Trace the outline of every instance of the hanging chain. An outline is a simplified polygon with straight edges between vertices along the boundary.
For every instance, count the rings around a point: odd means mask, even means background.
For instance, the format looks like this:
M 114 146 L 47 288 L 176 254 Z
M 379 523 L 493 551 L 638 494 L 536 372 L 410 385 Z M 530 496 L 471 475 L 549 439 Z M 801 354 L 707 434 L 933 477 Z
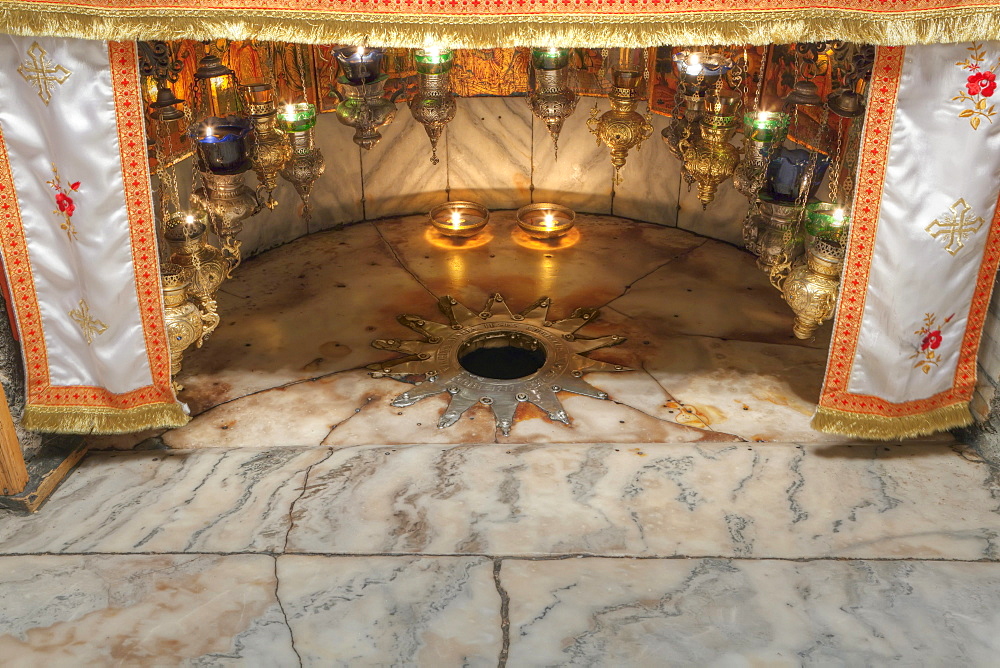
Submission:
M 840 205 L 840 176 L 842 167 L 841 163 L 843 156 L 843 131 L 837 131 L 835 152 L 831 155 L 832 159 L 831 171 L 828 185 L 829 189 L 829 198 L 831 202 Z M 842 121 L 838 123 L 838 129 L 842 127 L 843 123 Z

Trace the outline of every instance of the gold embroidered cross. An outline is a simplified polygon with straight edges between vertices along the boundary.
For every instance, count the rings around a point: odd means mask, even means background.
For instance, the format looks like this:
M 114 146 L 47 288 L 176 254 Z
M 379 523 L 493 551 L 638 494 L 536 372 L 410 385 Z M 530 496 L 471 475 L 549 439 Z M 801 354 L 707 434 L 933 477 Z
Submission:
M 80 300 L 78 309 L 69 310 L 69 315 L 80 327 L 83 332 L 88 344 L 92 344 L 95 335 L 101 335 L 108 329 L 108 325 L 97 319 L 91 317 L 89 305 L 84 300 Z
M 946 237 L 947 242 L 944 249 L 952 255 L 954 255 L 963 248 L 965 239 L 979 231 L 985 223 L 984 219 L 972 213 L 972 208 L 965 202 L 964 198 L 960 198 L 950 207 L 951 213 L 944 215 L 941 220 L 934 219 L 925 229 L 935 239 L 942 236 Z
M 18 66 L 17 70 L 25 81 L 38 89 L 38 95 L 46 106 L 49 104 L 53 90 L 52 84 L 63 84 L 72 73 L 61 65 L 56 64 L 46 58 L 47 52 L 35 41 L 28 51 L 29 60 L 25 61 Z

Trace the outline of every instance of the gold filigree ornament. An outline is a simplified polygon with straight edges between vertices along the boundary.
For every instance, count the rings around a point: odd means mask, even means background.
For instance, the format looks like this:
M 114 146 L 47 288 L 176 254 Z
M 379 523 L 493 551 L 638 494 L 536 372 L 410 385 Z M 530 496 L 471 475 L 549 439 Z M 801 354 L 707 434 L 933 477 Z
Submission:
M 81 299 L 78 304 L 78 308 L 69 311 L 68 315 L 79 325 L 88 345 L 92 344 L 94 337 L 102 334 L 108 329 L 108 325 L 98 319 L 92 317 L 89 306 L 85 300 Z
M 640 146 L 652 134 L 652 126 L 648 117 L 637 113 L 636 108 L 640 100 L 637 90 L 639 80 L 633 70 L 614 70 L 612 74 L 613 86 L 608 96 L 611 106 L 610 110 L 601 115 L 596 105 L 592 110 L 587 123 L 590 132 L 595 135 L 598 144 L 604 143 L 610 149 L 611 161 L 615 171 L 614 184 L 620 184 L 622 180 L 621 173 L 631 148 Z
M 946 241 L 945 250 L 954 256 L 965 246 L 965 240 L 979 231 L 985 223 L 984 219 L 973 212 L 971 206 L 967 204 L 964 198 L 960 198 L 950 208 L 950 214 L 946 214 L 928 224 L 924 229 L 935 239 L 943 237 Z
M 811 338 L 818 327 L 833 316 L 839 291 L 840 278 L 844 257 L 844 248 L 841 244 L 816 238 L 808 238 L 804 260 L 799 260 L 791 269 L 787 277 L 775 285 L 782 290 L 782 297 L 789 305 L 795 314 L 793 333 L 795 337 L 803 340 Z
M 37 94 L 47 107 L 54 91 L 53 84 L 62 85 L 73 73 L 63 66 L 52 62 L 47 57 L 47 52 L 35 41 L 27 52 L 28 59 L 23 62 L 18 66 L 17 71 L 26 82 L 37 89 Z

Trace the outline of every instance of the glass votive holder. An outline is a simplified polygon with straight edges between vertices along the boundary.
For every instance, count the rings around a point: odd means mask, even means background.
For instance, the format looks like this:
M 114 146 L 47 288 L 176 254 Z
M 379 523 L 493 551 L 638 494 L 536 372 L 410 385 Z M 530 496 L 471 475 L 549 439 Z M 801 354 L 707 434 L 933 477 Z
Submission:
M 316 108 L 314 104 L 302 102 L 302 103 L 284 105 L 277 113 L 276 122 L 278 129 L 285 133 L 305 132 L 313 128 L 316 123 Z
M 552 240 L 564 236 L 575 226 L 575 212 L 567 207 L 552 203 L 533 203 L 519 209 L 517 213 L 517 224 L 529 237 L 540 240 Z
M 483 230 L 489 221 L 489 210 L 477 203 L 466 201 L 449 201 L 432 208 L 429 213 L 430 222 L 436 231 L 445 236 L 460 238 L 466 238 L 474 236 Z
M 567 67 L 569 63 L 569 49 L 565 48 L 537 48 L 532 50 L 532 64 L 536 69 L 543 70 L 558 70 Z
M 844 208 L 834 203 L 819 201 L 809 203 L 806 207 L 806 217 L 804 225 L 807 232 L 814 237 L 834 242 L 844 242 L 849 224 L 849 219 Z
M 441 74 L 450 70 L 453 64 L 454 55 L 450 49 L 444 48 L 439 48 L 429 47 L 422 49 L 417 49 L 414 55 L 416 65 L 416 69 L 419 74 Z
M 247 137 L 251 130 L 250 121 L 244 117 L 229 116 L 224 118 L 210 117 L 192 127 L 189 133 L 196 143 L 200 169 L 222 175 L 242 173 L 248 169 L 250 164 L 247 148 Z
M 745 132 L 748 139 L 762 143 L 783 142 L 787 134 L 791 115 L 783 112 L 760 111 L 756 114 L 748 113 L 744 115 Z

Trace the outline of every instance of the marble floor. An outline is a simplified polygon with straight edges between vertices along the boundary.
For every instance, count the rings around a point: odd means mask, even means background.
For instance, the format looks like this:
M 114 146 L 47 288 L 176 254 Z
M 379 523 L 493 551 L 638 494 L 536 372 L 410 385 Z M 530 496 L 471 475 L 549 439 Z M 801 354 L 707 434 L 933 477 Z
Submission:
M 767 666 L 996 665 L 1000 619 L 1000 473 L 948 435 L 890 444 L 855 442 L 810 431 L 808 423 L 821 383 L 829 325 L 812 342 L 793 339 L 788 309 L 744 251 L 678 230 L 598 216 L 581 216 L 579 238 L 553 247 L 534 247 L 514 233 L 511 214 L 496 213 L 486 238 L 457 248 L 425 232 L 421 217 L 389 219 L 316 234 L 247 261 L 219 297 L 224 322 L 204 348 L 188 353 L 180 379 L 194 420 L 181 430 L 91 440 L 92 453 L 35 516 L 0 514 L 0 666 Z M 434 300 L 447 293 L 476 309 L 496 291 L 517 311 L 545 293 L 557 318 L 583 306 L 601 306 L 601 317 L 580 331 L 587 336 L 618 333 L 628 340 L 591 356 L 636 370 L 585 376 L 609 401 L 559 393 L 571 424 L 555 422 L 530 405 L 522 406 L 509 437 L 498 433 L 488 407 L 473 407 L 453 428 L 436 427 L 446 401 L 437 395 L 403 409 L 388 403 L 411 385 L 366 375 L 365 365 L 394 355 L 368 346 L 374 338 L 416 338 L 394 319 L 400 312 L 441 319 Z

